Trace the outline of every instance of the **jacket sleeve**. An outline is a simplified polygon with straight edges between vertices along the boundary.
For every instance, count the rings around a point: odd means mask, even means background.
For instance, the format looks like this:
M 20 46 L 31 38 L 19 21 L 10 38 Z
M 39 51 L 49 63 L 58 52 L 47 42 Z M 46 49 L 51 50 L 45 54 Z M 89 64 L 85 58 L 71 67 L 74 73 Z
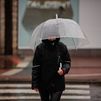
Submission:
M 38 88 L 39 81 L 40 77 L 40 52 L 38 46 L 35 51 L 35 52 L 33 60 L 32 75 L 32 89 L 37 88 Z
M 69 72 L 71 65 L 71 60 L 68 50 L 66 46 L 64 46 L 63 49 L 62 55 L 61 60 L 62 58 L 61 62 L 62 60 L 62 69 L 64 73 L 65 74 Z

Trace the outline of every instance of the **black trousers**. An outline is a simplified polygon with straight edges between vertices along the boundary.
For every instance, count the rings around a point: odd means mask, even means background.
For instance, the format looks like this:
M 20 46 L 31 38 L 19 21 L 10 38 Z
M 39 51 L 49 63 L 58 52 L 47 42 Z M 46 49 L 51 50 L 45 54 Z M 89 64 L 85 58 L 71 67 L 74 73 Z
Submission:
M 61 96 L 63 91 L 54 92 L 50 92 L 47 90 L 39 90 L 40 95 L 41 99 L 41 101 L 60 101 Z

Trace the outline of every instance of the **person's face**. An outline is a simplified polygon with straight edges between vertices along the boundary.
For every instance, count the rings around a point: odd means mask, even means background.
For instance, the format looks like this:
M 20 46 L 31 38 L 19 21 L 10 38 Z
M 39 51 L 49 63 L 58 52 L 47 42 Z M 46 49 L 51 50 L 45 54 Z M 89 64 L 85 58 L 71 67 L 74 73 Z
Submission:
M 55 36 L 50 36 L 52 37 L 48 37 L 49 42 L 50 41 L 52 41 L 56 40 L 56 37 Z

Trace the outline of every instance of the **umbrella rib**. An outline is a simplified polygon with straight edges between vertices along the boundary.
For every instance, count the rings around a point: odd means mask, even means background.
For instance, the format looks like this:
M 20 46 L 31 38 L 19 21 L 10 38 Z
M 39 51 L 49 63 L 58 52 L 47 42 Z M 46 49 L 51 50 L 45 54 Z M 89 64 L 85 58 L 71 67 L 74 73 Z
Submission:
M 71 39 L 73 40 L 75 49 L 77 50 L 75 42 L 73 38 Z
M 56 21 L 57 21 L 56 25 L 57 23 L 57 29 L 59 34 L 59 28 L 58 17 L 57 17 Z M 58 37 L 58 36 L 57 35 L 57 37 Z
M 43 31 L 44 25 L 45 27 L 45 22 L 44 22 L 40 30 L 40 35 L 43 40 L 43 37 L 41 36 Z M 46 35 L 46 30 L 45 33 Z M 43 32 L 43 34 L 44 34 L 44 33 Z

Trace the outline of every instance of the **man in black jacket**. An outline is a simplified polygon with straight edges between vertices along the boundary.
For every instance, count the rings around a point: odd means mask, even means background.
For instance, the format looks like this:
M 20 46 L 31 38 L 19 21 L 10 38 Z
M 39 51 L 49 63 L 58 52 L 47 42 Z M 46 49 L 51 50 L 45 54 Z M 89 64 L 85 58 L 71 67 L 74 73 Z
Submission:
M 51 38 L 43 40 L 42 39 L 42 43 L 36 47 L 35 54 L 33 60 L 32 77 L 32 89 L 36 90 L 40 90 L 39 91 L 41 97 L 41 101 L 60 101 L 60 100 L 63 90 L 65 90 L 65 82 L 64 75 L 69 72 L 71 65 L 71 61 L 69 53 L 66 46 L 58 40 L 60 40 L 60 38 Z

